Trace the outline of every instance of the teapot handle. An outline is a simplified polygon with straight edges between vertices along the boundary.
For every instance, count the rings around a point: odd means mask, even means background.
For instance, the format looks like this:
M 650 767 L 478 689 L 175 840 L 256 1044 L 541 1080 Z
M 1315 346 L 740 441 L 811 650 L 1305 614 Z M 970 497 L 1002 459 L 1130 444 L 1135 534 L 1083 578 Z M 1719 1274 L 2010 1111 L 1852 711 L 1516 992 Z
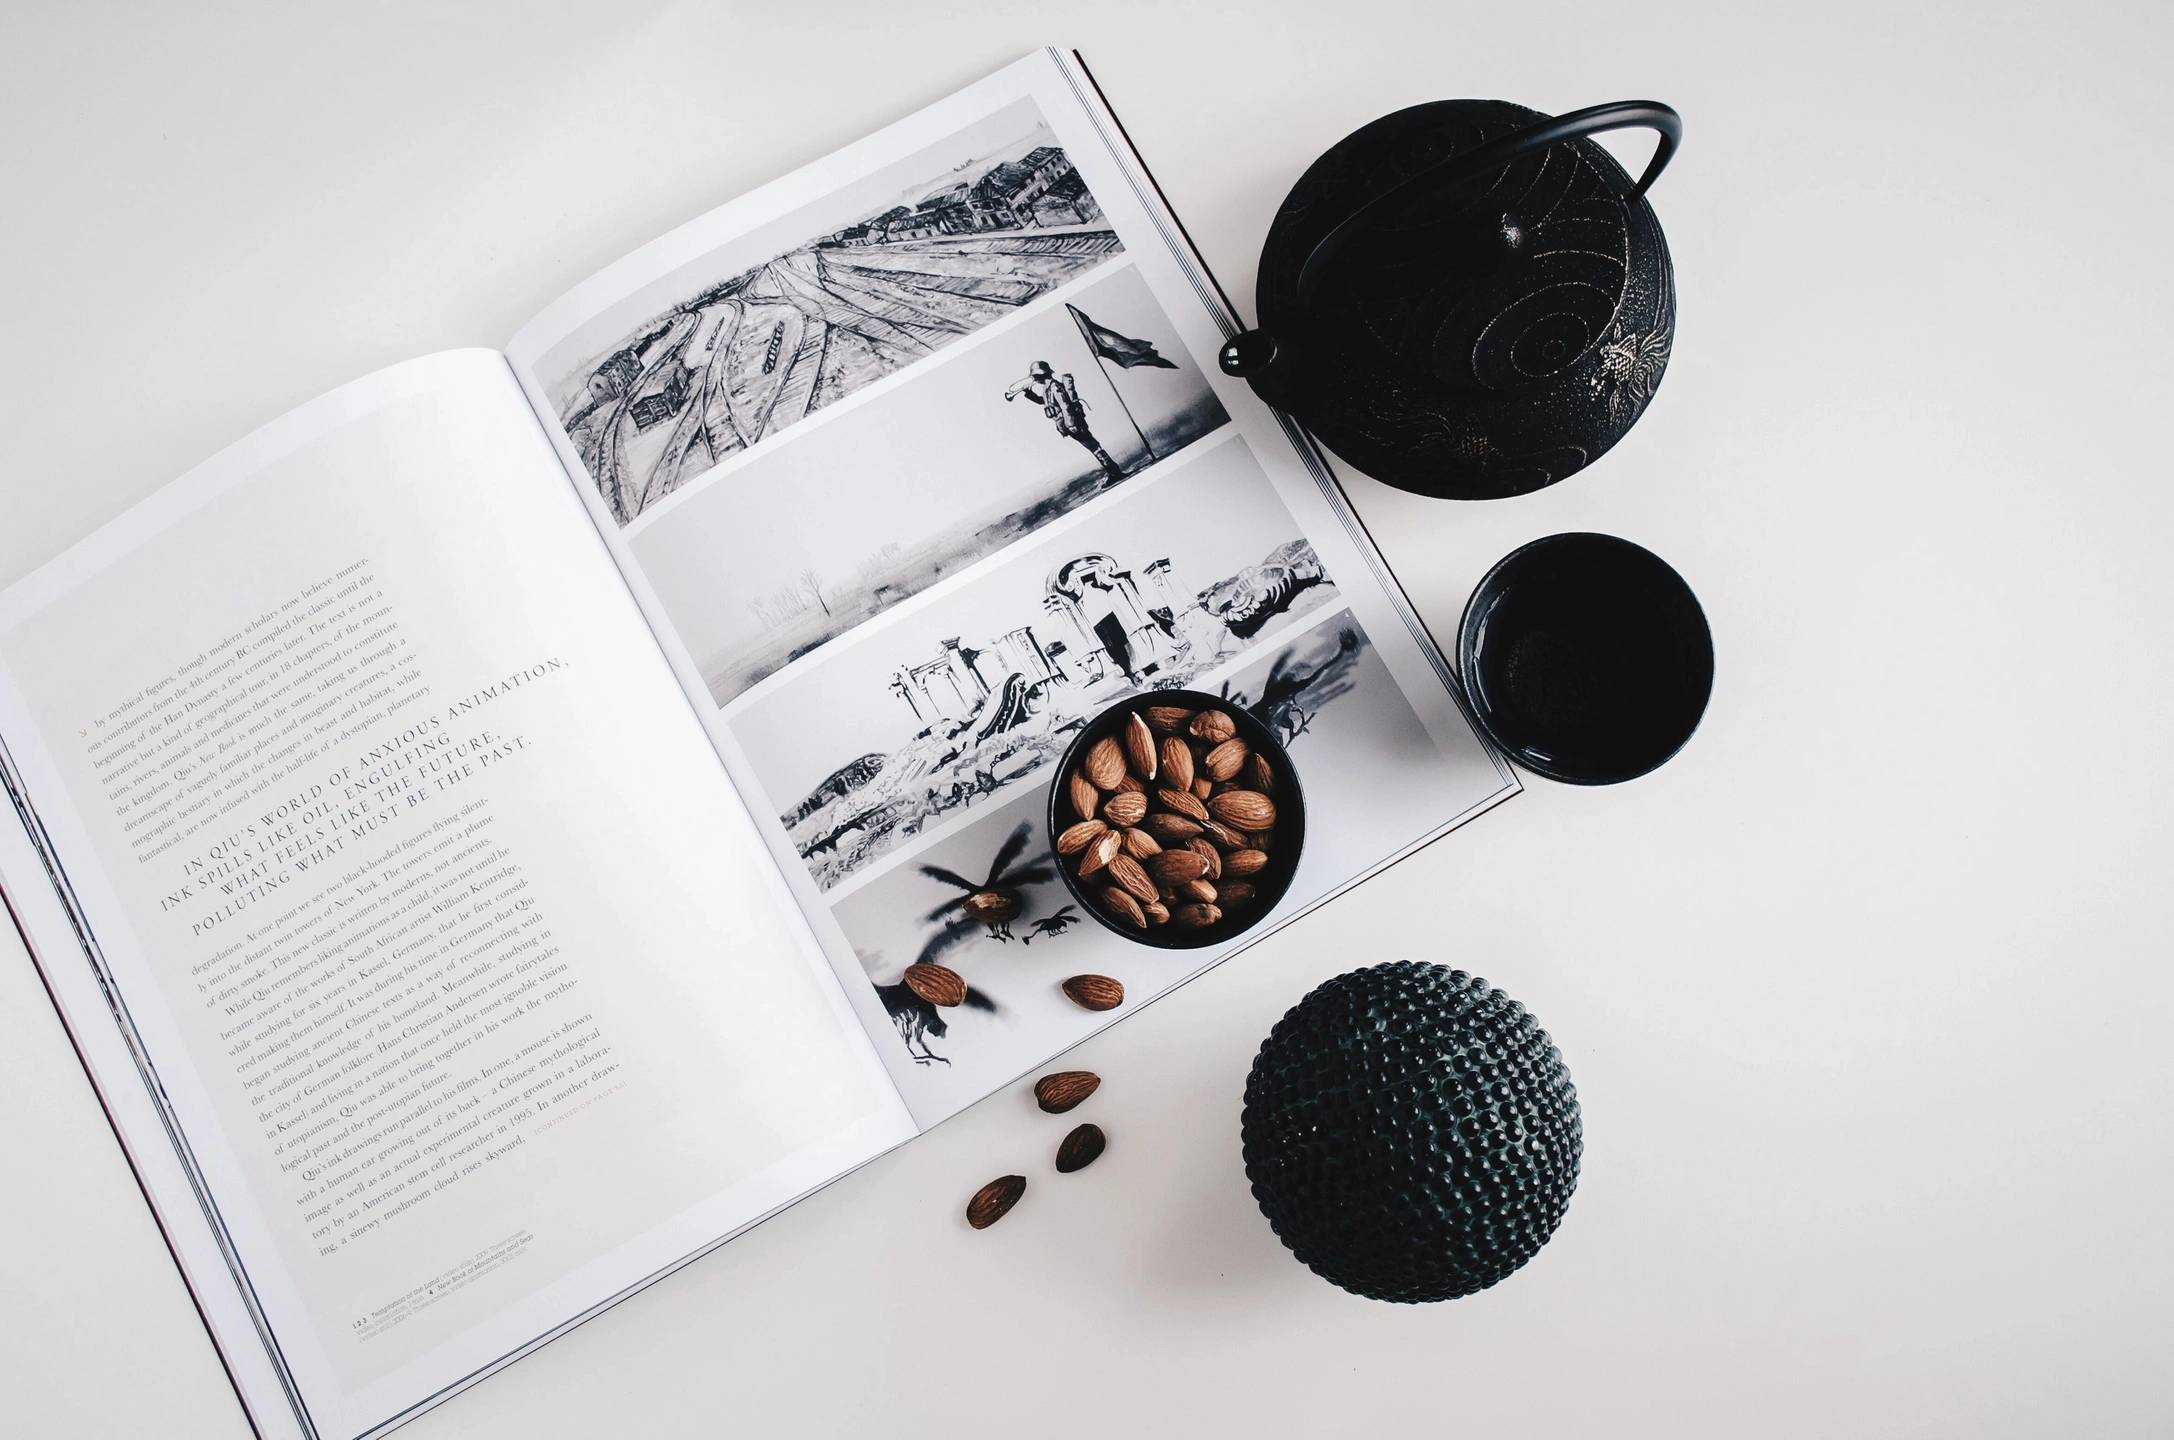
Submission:
M 1667 165 L 1681 141 L 1681 119 L 1673 108 L 1655 101 L 1626 101 L 1592 106 L 1541 120 L 1421 170 L 1359 207 L 1317 243 L 1302 265 L 1293 293 L 1301 307 L 1310 300 L 1333 258 L 1386 209 L 1423 191 L 1442 192 L 1491 174 L 1524 153 L 1564 141 L 1627 128 L 1652 128 L 1659 140 L 1644 172 L 1627 198 L 1640 199 Z

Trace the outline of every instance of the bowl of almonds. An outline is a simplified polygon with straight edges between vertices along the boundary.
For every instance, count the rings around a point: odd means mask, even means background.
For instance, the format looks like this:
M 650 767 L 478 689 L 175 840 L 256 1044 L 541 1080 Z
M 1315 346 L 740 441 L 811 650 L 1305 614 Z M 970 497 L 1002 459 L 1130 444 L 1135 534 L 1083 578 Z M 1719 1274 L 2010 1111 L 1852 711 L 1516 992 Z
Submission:
M 1048 821 L 1059 872 L 1083 909 L 1126 938 L 1162 948 L 1192 948 L 1222 943 L 1250 928 L 1271 911 L 1292 882 L 1304 834 L 1304 800 L 1286 751 L 1266 725 L 1224 698 L 1192 691 L 1166 690 L 1147 693 L 1109 707 L 1087 725 L 1064 754 L 1052 785 Z

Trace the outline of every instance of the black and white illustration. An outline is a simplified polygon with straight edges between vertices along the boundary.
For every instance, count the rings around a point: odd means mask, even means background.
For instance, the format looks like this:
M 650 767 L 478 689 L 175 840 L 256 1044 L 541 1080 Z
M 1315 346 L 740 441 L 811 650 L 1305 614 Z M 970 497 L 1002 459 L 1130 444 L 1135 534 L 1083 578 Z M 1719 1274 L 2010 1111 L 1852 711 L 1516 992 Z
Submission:
M 1234 436 L 1052 535 L 1010 551 L 1000 566 L 903 619 L 850 638 L 742 707 L 728 722 L 817 886 L 827 889 L 945 817 L 982 805 L 1051 764 L 1085 720 L 1110 701 L 1144 690 L 1188 685 L 1261 641 L 1278 625 L 1331 601 L 1337 589 L 1244 443 Z
M 773 246 L 729 246 L 675 273 L 663 292 L 608 332 L 576 334 L 537 366 L 561 421 L 613 517 L 622 525 L 722 459 L 776 434 L 871 381 L 911 365 L 1120 253 L 1123 248 L 1075 166 L 1031 103 L 1022 102 L 789 218 Z
M 1056 990 L 1060 981 L 1077 973 L 1103 973 L 1124 979 L 1130 999 L 1147 999 L 1209 957 L 1142 948 L 1079 915 L 1054 867 L 1044 823 L 1045 791 L 1033 785 L 837 902 L 831 911 L 898 1029 L 898 1042 L 921 1083 L 970 1097 L 1075 1040 L 1105 1019 L 1076 1009 Z M 1272 646 L 1216 687 L 1282 734 L 1309 801 L 1307 853 L 1285 908 L 1308 904 L 1325 878 L 1361 873 L 1442 822 L 1438 794 L 1449 767 L 1350 612 L 1341 611 Z M 939 1009 L 914 996 L 900 980 L 905 966 L 928 959 L 958 970 L 970 986 L 966 1005 Z M 1003 927 L 964 922 L 957 900 L 966 884 L 991 895 L 986 904 L 1007 916 Z
M 726 704 L 749 687 L 895 605 L 1149 470 L 1225 424 L 1228 417 L 1135 268 L 1125 264 L 1066 293 L 918 373 L 915 383 L 850 406 L 678 501 L 631 534 L 634 554 L 718 705 Z

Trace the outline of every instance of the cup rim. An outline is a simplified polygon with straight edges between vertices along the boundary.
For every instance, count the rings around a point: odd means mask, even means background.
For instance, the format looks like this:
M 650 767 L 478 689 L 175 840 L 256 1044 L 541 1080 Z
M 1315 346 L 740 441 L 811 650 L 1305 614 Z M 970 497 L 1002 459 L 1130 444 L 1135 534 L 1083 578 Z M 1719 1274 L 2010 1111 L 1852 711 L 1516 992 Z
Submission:
M 1650 549 L 1617 535 L 1593 531 L 1565 531 L 1542 536 L 1521 544 L 1496 561 L 1473 587 L 1462 610 L 1456 632 L 1455 669 L 1472 718 L 1490 744 L 1513 764 L 1543 778 L 1572 785 L 1597 786 L 1625 783 L 1652 773 L 1680 753 L 1701 727 L 1711 696 L 1714 658 L 1710 623 L 1695 591 L 1674 567 Z M 1537 760 L 1502 735 L 1483 691 L 1474 681 L 1480 639 L 1475 634 L 1481 601 L 1499 592 L 1501 574 L 1532 552 L 1571 543 L 1596 541 L 1646 560 L 1681 587 L 1706 658 L 1706 691 L 1690 724 L 1666 751 L 1640 768 L 1602 772 L 1580 771 Z

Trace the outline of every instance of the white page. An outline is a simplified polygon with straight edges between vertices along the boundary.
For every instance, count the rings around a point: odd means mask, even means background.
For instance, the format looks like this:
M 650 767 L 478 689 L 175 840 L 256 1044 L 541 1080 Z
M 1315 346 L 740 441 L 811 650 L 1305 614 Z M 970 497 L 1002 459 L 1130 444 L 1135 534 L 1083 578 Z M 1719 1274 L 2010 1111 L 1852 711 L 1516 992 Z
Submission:
M 912 1125 L 538 430 L 501 356 L 459 351 L 398 367 L 322 398 L 210 462 L 0 598 L 0 737 L 70 886 L 162 1121 L 173 1126 L 231 1272 L 223 1297 L 194 1236 L 179 1246 L 226 1351 L 263 1330 L 298 1433 L 349 1436 L 379 1428 L 911 1133 Z M 33 940 L 45 966 L 90 968 L 44 907 Z M 74 1029 L 90 1024 L 82 969 L 54 988 Z M 164 1224 L 181 1208 L 169 1180 L 151 1176 Z M 261 1408 L 262 1363 L 237 1370 Z M 98 1041 L 94 1068 L 113 1075 L 111 1033 Z M 14 861 L 10 891 L 37 886 Z
M 1046 51 L 641 248 L 548 307 L 507 346 L 515 371 L 917 1121 L 931 1125 L 1518 789 L 1462 713 L 1446 667 L 1312 446 L 1214 363 L 1234 321 L 1074 60 Z M 1309 802 L 1304 858 L 1289 893 L 1265 923 L 1216 951 L 1151 951 L 1065 909 L 1042 822 L 1051 761 L 1082 722 L 1112 701 L 1171 684 L 1229 693 L 1285 732 Z M 929 866 L 978 884 L 1006 859 L 1021 913 L 1011 930 L 955 926 L 936 909 L 962 893 Z M 970 1004 L 939 1013 L 899 983 L 907 963 L 938 957 L 974 986 Z M 1134 1004 L 1099 1016 L 1070 1005 L 1058 982 L 1082 971 L 1118 976 Z M 1084 409 L 1050 403 L 1035 362 L 1067 378 Z

